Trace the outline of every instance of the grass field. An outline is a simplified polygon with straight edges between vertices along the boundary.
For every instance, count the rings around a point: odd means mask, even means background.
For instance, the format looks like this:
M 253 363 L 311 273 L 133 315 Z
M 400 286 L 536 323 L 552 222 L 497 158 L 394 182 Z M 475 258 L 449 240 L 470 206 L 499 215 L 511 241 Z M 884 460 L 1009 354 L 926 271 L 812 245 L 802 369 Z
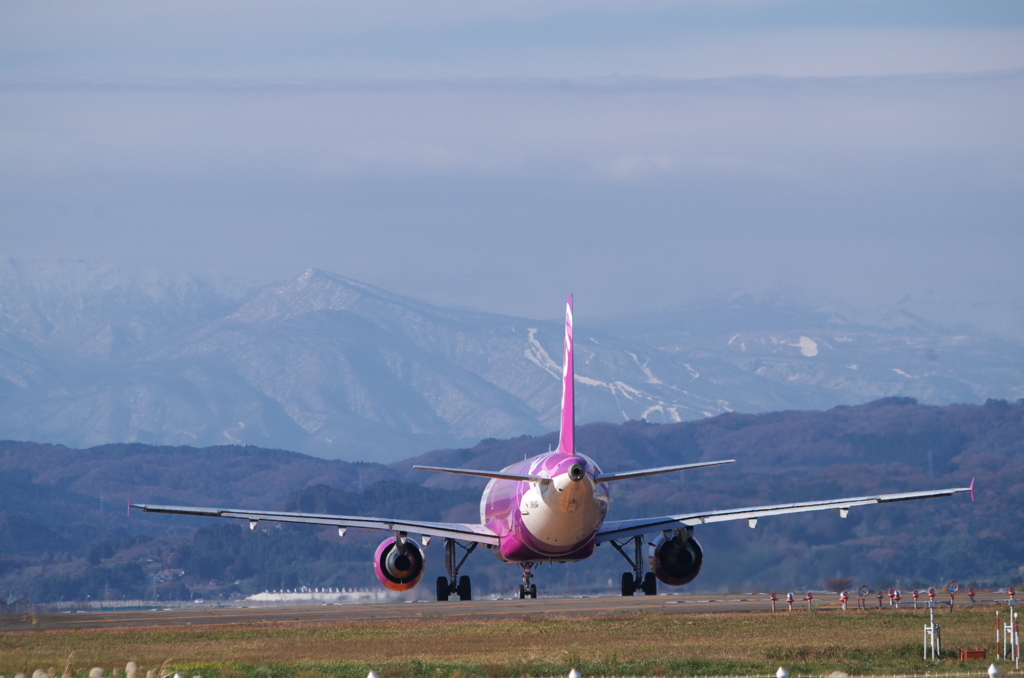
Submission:
M 983 676 L 994 655 L 995 607 L 985 605 L 936 615 L 942 629 L 944 657 L 937 662 L 922 660 L 922 628 L 928 621 L 927 611 L 827 611 L 782 613 L 674 614 L 644 612 L 598 616 L 553 616 L 465 621 L 426 619 L 404 622 L 305 624 L 263 623 L 232 626 L 11 632 L 0 635 L 0 674 L 7 676 L 52 668 L 57 675 L 85 676 L 93 666 L 124 669 L 127 660 L 135 661 L 142 667 L 209 678 L 349 676 L 364 678 L 371 669 L 383 676 L 564 676 L 574 667 L 585 675 L 650 676 L 772 676 L 780 665 L 795 675 L 827 675 L 837 670 L 853 675 L 891 675 L 965 673 Z M 958 662 L 957 647 L 987 647 L 988 661 Z M 1012 663 L 1001 663 L 1004 676 L 1011 675 Z

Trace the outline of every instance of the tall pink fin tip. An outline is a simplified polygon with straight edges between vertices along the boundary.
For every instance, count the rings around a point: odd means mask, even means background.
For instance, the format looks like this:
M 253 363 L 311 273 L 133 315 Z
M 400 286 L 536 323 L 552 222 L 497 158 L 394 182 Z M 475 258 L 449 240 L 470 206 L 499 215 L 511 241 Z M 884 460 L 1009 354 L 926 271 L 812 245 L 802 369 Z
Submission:
M 570 293 L 567 298 L 564 348 L 561 411 L 559 450 L 562 454 L 572 455 L 575 451 L 574 436 L 574 394 L 573 333 L 573 297 Z

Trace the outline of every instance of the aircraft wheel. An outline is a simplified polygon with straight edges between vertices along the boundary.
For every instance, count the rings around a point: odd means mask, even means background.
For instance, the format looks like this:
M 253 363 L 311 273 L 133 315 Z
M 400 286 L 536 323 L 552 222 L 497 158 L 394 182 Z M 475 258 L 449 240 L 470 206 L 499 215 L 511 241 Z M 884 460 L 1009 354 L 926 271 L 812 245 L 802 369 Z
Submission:
M 654 574 L 650 572 L 645 574 L 642 587 L 644 594 L 649 596 L 657 594 L 657 580 Z
M 467 576 L 462 576 L 459 580 L 457 590 L 460 600 L 467 601 L 472 600 L 471 585 L 470 578 Z
M 447 601 L 449 598 L 449 583 L 447 577 L 439 576 L 436 581 L 436 595 L 438 601 Z
M 526 591 L 524 585 L 520 584 L 518 587 L 518 598 L 523 600 L 526 596 Z
M 531 584 L 529 588 L 529 597 L 533 599 L 537 599 L 537 588 L 535 584 Z
M 624 572 L 621 579 L 621 592 L 622 596 L 634 596 L 635 585 L 632 573 Z

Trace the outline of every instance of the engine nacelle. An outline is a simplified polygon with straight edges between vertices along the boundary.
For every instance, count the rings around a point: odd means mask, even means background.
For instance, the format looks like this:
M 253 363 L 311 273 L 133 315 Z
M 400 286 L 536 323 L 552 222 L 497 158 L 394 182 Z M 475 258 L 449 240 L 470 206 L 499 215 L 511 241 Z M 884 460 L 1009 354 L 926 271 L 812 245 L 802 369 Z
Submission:
M 425 572 L 423 551 L 421 546 L 415 541 L 411 539 L 405 539 L 404 544 L 400 544 L 397 538 L 392 537 L 383 541 L 376 550 L 374 558 L 374 565 L 375 573 L 382 585 L 391 590 L 398 591 L 404 591 L 414 588 L 419 582 Z
M 689 583 L 699 574 L 703 560 L 702 550 L 698 542 L 691 537 L 685 540 L 679 534 L 675 534 L 671 539 L 666 539 L 664 534 L 660 534 L 650 545 L 648 562 L 651 570 L 660 581 L 671 586 L 681 586 Z

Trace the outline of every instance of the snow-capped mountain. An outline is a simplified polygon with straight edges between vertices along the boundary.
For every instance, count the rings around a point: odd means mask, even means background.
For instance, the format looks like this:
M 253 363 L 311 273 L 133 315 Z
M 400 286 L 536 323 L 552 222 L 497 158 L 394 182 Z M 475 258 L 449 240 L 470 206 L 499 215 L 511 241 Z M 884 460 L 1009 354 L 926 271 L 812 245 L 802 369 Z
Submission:
M 32 440 L 81 447 L 110 442 L 206 445 L 235 443 L 284 448 L 335 458 L 389 461 L 440 447 L 472 444 L 483 438 L 543 433 L 557 427 L 562 324 L 432 306 L 333 274 L 310 270 L 295 279 L 272 284 L 209 280 L 194 276 L 128 272 L 81 262 L 9 262 L 0 269 L 0 438 Z M 682 421 L 734 410 L 819 409 L 893 395 L 913 396 L 930 403 L 1021 397 L 1024 380 L 1021 345 L 946 331 L 926 323 L 871 324 L 783 298 L 738 296 L 662 314 L 602 324 L 577 320 L 577 410 L 581 421 Z
M 1024 346 L 1011 338 L 1001 338 L 961 324 L 954 330 L 919 316 L 908 298 L 888 307 L 863 312 L 841 305 L 795 301 L 792 295 L 775 291 L 759 294 L 742 293 L 717 298 L 664 313 L 615 320 L 601 325 L 605 330 L 676 356 L 709 355 L 761 380 L 760 393 L 791 393 L 801 409 L 821 409 L 840 404 L 853 404 L 890 396 L 912 397 L 929 404 L 978 403 L 990 398 L 1016 400 L 1024 395 Z M 807 395 L 803 398 L 793 393 L 802 389 Z M 765 410 L 777 407 L 764 403 Z

